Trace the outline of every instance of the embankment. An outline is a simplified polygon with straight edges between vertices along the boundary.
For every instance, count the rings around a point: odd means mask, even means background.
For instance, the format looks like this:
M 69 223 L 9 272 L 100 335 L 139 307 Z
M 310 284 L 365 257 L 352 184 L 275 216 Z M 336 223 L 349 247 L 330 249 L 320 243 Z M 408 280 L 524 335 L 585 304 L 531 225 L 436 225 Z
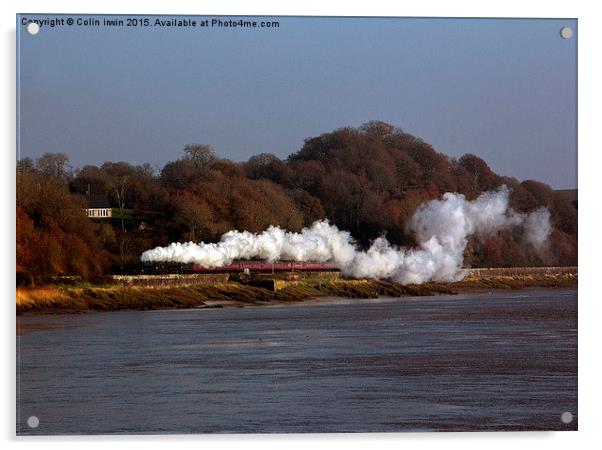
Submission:
M 465 290 L 484 289 L 517 289 L 529 287 L 569 287 L 576 286 L 578 281 L 578 272 L 577 267 L 520 267 L 516 268 L 486 268 L 468 269 L 467 274 L 463 280 L 452 284 L 455 289 Z
M 520 269 L 478 269 L 470 271 L 463 281 L 452 283 L 427 283 L 419 285 L 402 285 L 381 280 L 357 280 L 341 278 L 338 274 L 330 276 L 323 274 L 312 276 L 287 275 L 254 277 L 250 278 L 161 276 L 131 277 L 103 285 L 94 285 L 81 283 L 48 285 L 40 287 L 17 287 L 16 306 L 17 315 L 29 312 L 56 313 L 134 309 L 138 310 L 180 308 L 241 307 L 280 304 L 294 302 L 301 302 L 306 298 L 331 296 L 351 298 L 366 298 L 434 295 L 441 294 L 452 294 L 464 290 L 516 289 L 524 287 L 568 287 L 577 285 L 577 268 L 524 268 Z

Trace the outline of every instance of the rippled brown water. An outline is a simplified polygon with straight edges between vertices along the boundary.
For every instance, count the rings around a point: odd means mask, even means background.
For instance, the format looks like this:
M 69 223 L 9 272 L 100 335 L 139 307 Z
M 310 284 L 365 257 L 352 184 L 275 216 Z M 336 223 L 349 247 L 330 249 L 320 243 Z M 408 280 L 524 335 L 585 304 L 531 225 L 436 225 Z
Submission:
M 564 430 L 577 428 L 577 292 L 573 289 L 529 290 L 453 296 L 344 301 L 333 299 L 331 304 L 303 306 L 173 311 L 132 311 L 59 316 L 23 316 L 16 318 L 21 332 L 17 339 L 18 372 L 17 427 L 18 434 L 290 432 L 329 432 L 490 430 Z M 40 426 L 32 430 L 25 423 L 32 414 L 40 418 Z M 575 418 L 569 425 L 560 422 L 560 413 L 570 411 Z

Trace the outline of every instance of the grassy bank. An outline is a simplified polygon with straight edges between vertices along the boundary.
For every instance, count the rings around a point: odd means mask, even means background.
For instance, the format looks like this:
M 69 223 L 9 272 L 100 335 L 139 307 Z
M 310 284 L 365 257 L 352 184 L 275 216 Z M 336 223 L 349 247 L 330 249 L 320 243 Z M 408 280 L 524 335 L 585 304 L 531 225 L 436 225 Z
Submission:
M 49 285 L 41 287 L 17 288 L 16 308 L 17 314 L 29 312 L 58 313 L 89 311 L 105 311 L 131 309 L 141 310 L 179 308 L 237 307 L 300 302 L 307 298 L 331 296 L 350 298 L 365 298 L 436 295 L 441 294 L 451 294 L 465 290 L 514 289 L 526 287 L 568 287 L 577 285 L 577 272 L 566 271 L 562 273 L 538 273 L 470 275 L 460 282 L 450 283 L 427 283 L 419 285 L 402 285 L 381 280 L 317 279 L 306 279 L 287 284 L 277 290 L 235 282 L 200 283 L 187 286 L 128 286 L 108 285 L 104 286 L 80 284 L 76 285 Z
M 304 280 L 304 282 L 285 287 L 275 292 L 265 288 L 233 282 L 209 284 L 200 284 L 184 287 L 94 286 L 79 287 L 58 285 L 17 289 L 17 313 L 34 312 L 72 312 L 90 310 L 103 311 L 129 309 L 195 308 L 206 307 L 237 307 L 292 302 L 298 302 L 310 297 L 333 296 L 351 298 L 376 298 L 381 296 L 428 295 L 443 293 L 452 293 L 451 289 L 441 286 L 435 289 L 428 285 L 412 286 L 404 286 L 384 281 L 370 280 Z

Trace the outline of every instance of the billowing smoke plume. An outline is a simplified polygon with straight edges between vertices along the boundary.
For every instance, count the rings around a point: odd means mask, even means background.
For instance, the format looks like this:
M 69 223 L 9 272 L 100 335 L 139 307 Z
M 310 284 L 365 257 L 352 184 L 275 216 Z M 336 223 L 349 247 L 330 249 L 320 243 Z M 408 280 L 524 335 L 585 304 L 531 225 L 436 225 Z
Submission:
M 542 208 L 528 215 L 515 213 L 509 206 L 509 193 L 506 186 L 497 191 L 486 192 L 473 201 L 467 201 L 462 194 L 446 193 L 441 200 L 428 201 L 417 209 L 408 226 L 408 231 L 413 233 L 418 244 L 417 248 L 398 248 L 393 246 L 383 237 L 376 239 L 368 251 L 359 251 L 350 234 L 325 221 L 319 221 L 297 233 L 287 232 L 278 227 L 271 226 L 260 234 L 234 231 L 226 232 L 218 243 L 173 243 L 166 247 L 160 247 L 144 252 L 141 257 L 142 261 L 197 263 L 209 268 L 219 267 L 230 264 L 233 260 L 256 258 L 269 260 L 320 261 L 332 261 L 348 276 L 363 278 L 377 278 L 388 279 L 405 284 L 429 281 L 451 281 L 463 278 L 463 254 L 469 236 L 485 236 L 510 227 L 522 226 L 525 240 L 541 253 L 544 249 L 551 229 L 548 209 Z

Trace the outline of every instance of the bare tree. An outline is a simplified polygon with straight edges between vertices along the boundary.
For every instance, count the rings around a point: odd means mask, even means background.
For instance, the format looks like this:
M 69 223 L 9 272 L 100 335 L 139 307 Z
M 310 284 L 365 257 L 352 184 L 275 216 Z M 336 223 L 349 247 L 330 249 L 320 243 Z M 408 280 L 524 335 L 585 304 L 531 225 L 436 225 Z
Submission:
M 193 162 L 193 163 L 198 170 L 202 171 L 209 167 L 211 164 L 217 160 L 217 158 L 211 146 L 203 144 L 189 144 L 185 146 L 184 151 L 187 159 Z
M 114 190 L 116 199 L 120 213 L 122 231 L 125 231 L 124 220 L 125 199 L 127 182 L 127 177 L 121 177 L 115 185 Z
M 63 153 L 44 153 L 43 155 L 36 159 L 36 167 L 38 170 L 46 175 L 53 177 L 57 179 L 63 179 L 67 177 L 66 169 L 69 159 L 67 155 Z

